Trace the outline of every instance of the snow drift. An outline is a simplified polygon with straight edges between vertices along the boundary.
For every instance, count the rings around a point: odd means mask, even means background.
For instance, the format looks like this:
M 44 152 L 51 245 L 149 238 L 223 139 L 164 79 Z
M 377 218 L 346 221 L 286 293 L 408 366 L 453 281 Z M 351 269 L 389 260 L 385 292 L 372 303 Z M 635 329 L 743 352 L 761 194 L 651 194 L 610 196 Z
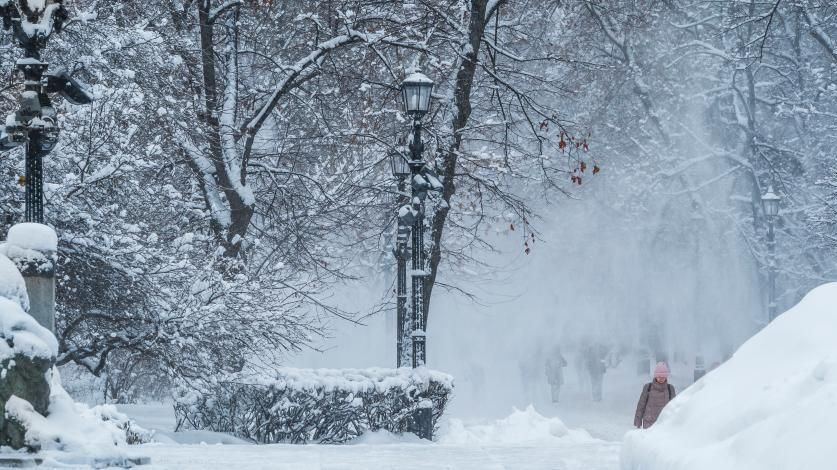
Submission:
M 597 442 L 586 431 L 569 429 L 558 417 L 546 417 L 538 413 L 533 406 L 529 405 L 525 410 L 514 409 L 511 415 L 507 417 L 488 424 L 468 424 L 458 419 L 450 419 L 445 427 L 441 430 L 438 442 L 444 445 L 467 446 L 527 446 L 534 445 L 545 446 L 570 443 L 588 443 Z
M 6 405 L 6 415 L 22 423 L 26 429 L 26 440 L 29 445 L 65 463 L 72 462 L 106 461 L 112 464 L 130 462 L 131 458 L 124 449 L 131 443 L 151 442 L 152 433 L 143 429 L 130 421 L 127 416 L 117 411 L 113 405 L 102 405 L 90 408 L 83 404 L 74 402 L 62 387 L 58 369 L 52 369 L 51 374 L 49 414 L 45 417 L 35 411 L 30 403 L 13 395 Z
M 802 301 L 744 344 L 730 360 L 686 390 L 667 406 L 656 425 L 647 431 L 631 431 L 626 436 L 622 452 L 622 470 L 785 470 L 795 468 L 810 470 L 834 469 L 837 461 L 837 448 L 833 443 L 834 424 L 837 420 L 837 321 L 837 282 L 815 288 Z

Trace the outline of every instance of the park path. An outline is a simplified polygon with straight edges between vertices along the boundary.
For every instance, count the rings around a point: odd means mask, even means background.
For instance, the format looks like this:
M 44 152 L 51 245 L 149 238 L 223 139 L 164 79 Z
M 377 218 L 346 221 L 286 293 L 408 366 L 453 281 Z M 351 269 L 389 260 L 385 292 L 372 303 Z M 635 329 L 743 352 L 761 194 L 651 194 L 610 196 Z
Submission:
M 598 443 L 543 446 L 455 446 L 431 444 L 381 444 L 333 446 L 327 445 L 181 445 L 143 445 L 136 450 L 151 458 L 153 464 L 147 470 L 205 470 L 209 469 L 296 470 L 426 469 L 477 470 L 618 470 L 619 442 L 602 441 Z

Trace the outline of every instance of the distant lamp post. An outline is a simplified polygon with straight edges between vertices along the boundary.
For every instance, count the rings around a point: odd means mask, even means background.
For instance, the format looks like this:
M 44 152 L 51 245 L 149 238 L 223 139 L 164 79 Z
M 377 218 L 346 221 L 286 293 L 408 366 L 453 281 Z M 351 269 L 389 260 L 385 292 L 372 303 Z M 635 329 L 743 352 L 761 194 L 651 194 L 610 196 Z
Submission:
M 409 203 L 399 208 L 399 223 L 412 227 L 411 234 L 412 243 L 411 250 L 411 320 L 408 324 L 405 317 L 405 325 L 409 325 L 403 333 L 409 332 L 409 340 L 412 344 L 410 354 L 411 363 L 413 368 L 424 366 L 426 362 L 426 324 L 425 297 L 427 277 L 426 256 L 424 248 L 425 199 L 429 190 L 441 190 L 441 185 L 435 174 L 425 166 L 422 156 L 424 145 L 421 139 L 422 119 L 430 109 L 430 100 L 434 82 L 423 74 L 416 72 L 406 77 L 401 86 L 402 97 L 405 113 L 412 118 L 412 137 L 409 144 L 410 158 L 407 164 L 409 168 L 411 192 Z M 412 431 L 422 438 L 432 439 L 432 409 L 424 407 L 418 409 L 413 417 Z M 403 172 L 403 162 L 391 160 L 394 172 Z
M 768 317 L 771 322 L 777 317 L 776 291 L 776 272 L 774 224 L 779 212 L 779 206 L 782 198 L 776 194 L 772 185 L 770 185 L 767 191 L 762 197 L 762 202 L 763 208 L 768 224 L 767 242 L 768 252 Z
M 392 151 L 389 155 L 392 173 L 397 181 L 398 200 L 399 215 L 397 219 L 397 236 L 394 252 L 397 262 L 396 296 L 397 300 L 396 317 L 396 363 L 398 368 L 411 363 L 407 349 L 411 344 L 409 336 L 404 335 L 410 331 L 407 313 L 407 287 L 406 264 L 408 253 L 407 243 L 410 232 L 410 224 L 406 223 L 401 216 L 402 208 L 408 204 L 410 197 L 406 191 L 406 181 L 411 173 L 408 161 L 399 151 Z

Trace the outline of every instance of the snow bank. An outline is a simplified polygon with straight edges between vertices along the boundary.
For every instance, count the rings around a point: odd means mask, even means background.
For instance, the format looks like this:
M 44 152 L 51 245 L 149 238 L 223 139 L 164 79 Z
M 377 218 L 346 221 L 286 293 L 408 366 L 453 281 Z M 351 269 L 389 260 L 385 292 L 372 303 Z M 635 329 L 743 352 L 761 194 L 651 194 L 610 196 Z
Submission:
M 49 452 L 54 451 L 52 456 L 66 463 L 75 462 L 87 462 L 91 460 L 114 462 L 126 461 L 129 457 L 124 448 L 128 446 L 128 439 L 136 443 L 150 441 L 150 433 L 132 424 L 128 418 L 111 405 L 104 405 L 90 408 L 83 404 L 75 403 L 62 387 L 57 369 L 51 371 L 49 412 L 47 418 L 36 412 L 30 403 L 13 395 L 6 404 L 6 416 L 15 419 L 25 427 L 26 431 L 25 439 L 28 446 Z
M 25 284 L 22 276 L 14 264 L 5 256 L 0 253 L 0 336 L 5 340 L 0 342 L 0 360 L 8 359 L 17 354 L 22 354 L 27 356 L 48 359 L 55 357 L 58 352 L 58 342 L 51 332 L 43 327 L 31 316 L 23 310 L 28 307 L 29 303 Z
M 58 352 L 58 344 L 56 339 L 50 331 L 40 325 L 33 317 L 28 314 L 15 302 L 9 299 L 0 297 L 0 335 L 5 340 L 0 342 L 0 360 L 8 359 L 19 353 L 28 357 L 48 359 L 54 358 Z
M 420 438 L 414 434 L 408 433 L 397 434 L 382 429 L 375 431 L 371 431 L 363 434 L 357 438 L 348 442 L 351 445 L 392 445 L 407 444 L 432 445 L 432 442 Z
M 7 257 L 0 253 L 0 297 L 6 298 L 16 303 L 25 310 L 29 310 L 29 300 L 24 280 L 15 264 Z
M 538 413 L 533 406 L 529 405 L 525 410 L 519 410 L 515 408 L 510 416 L 490 424 L 469 425 L 458 419 L 451 419 L 441 431 L 438 440 L 439 444 L 463 446 L 476 445 L 501 446 L 544 445 L 574 443 L 588 443 L 597 442 L 586 431 L 569 429 L 561 420 L 555 417 L 545 417 Z
M 781 316 L 742 346 L 731 359 L 678 396 L 663 412 L 657 424 L 647 431 L 631 431 L 626 436 L 622 452 L 622 470 L 785 470 L 795 468 L 809 470 L 832 470 L 837 464 L 837 451 L 833 435 L 837 416 L 837 282 L 815 288 L 796 306 Z

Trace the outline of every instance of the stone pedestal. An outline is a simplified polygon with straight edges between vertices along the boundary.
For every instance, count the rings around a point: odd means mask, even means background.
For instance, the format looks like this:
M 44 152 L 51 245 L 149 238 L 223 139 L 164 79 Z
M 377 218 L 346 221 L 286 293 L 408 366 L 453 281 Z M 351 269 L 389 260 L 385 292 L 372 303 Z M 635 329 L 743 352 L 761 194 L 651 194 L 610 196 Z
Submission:
M 29 314 L 42 326 L 55 334 L 55 286 L 54 263 L 34 260 L 15 260 L 24 278 L 29 299 Z M 46 259 L 52 259 L 54 255 L 45 254 Z
M 0 374 L 3 378 L 0 382 L 0 409 L 5 410 L 6 403 L 13 395 L 29 402 L 36 411 L 43 416 L 47 415 L 49 405 L 50 387 L 48 373 L 54 362 L 54 358 L 40 358 L 17 354 L 11 359 L 4 360 L 0 365 Z M 0 445 L 6 446 L 16 449 L 26 448 L 25 434 L 26 430 L 23 424 L 9 418 L 4 415 L 0 415 Z
M 9 230 L 6 242 L 0 248 L 0 271 L 2 275 L 0 293 L 0 313 L 2 320 L 0 335 L 6 346 L 0 359 L 0 445 L 11 447 L 15 449 L 26 448 L 37 451 L 25 441 L 25 424 L 10 416 L 7 403 L 14 397 L 29 403 L 34 411 L 42 416 L 47 416 L 50 397 L 51 370 L 59 347 L 54 336 L 55 326 L 55 283 L 54 276 L 57 257 L 57 236 L 51 228 L 42 224 L 24 223 L 15 225 Z
M 57 263 L 57 236 L 51 228 L 42 224 L 28 222 L 15 225 L 8 232 L 6 243 L 2 245 L 1 252 L 14 262 L 24 279 L 29 301 L 22 307 L 41 325 L 55 335 L 55 267 Z

